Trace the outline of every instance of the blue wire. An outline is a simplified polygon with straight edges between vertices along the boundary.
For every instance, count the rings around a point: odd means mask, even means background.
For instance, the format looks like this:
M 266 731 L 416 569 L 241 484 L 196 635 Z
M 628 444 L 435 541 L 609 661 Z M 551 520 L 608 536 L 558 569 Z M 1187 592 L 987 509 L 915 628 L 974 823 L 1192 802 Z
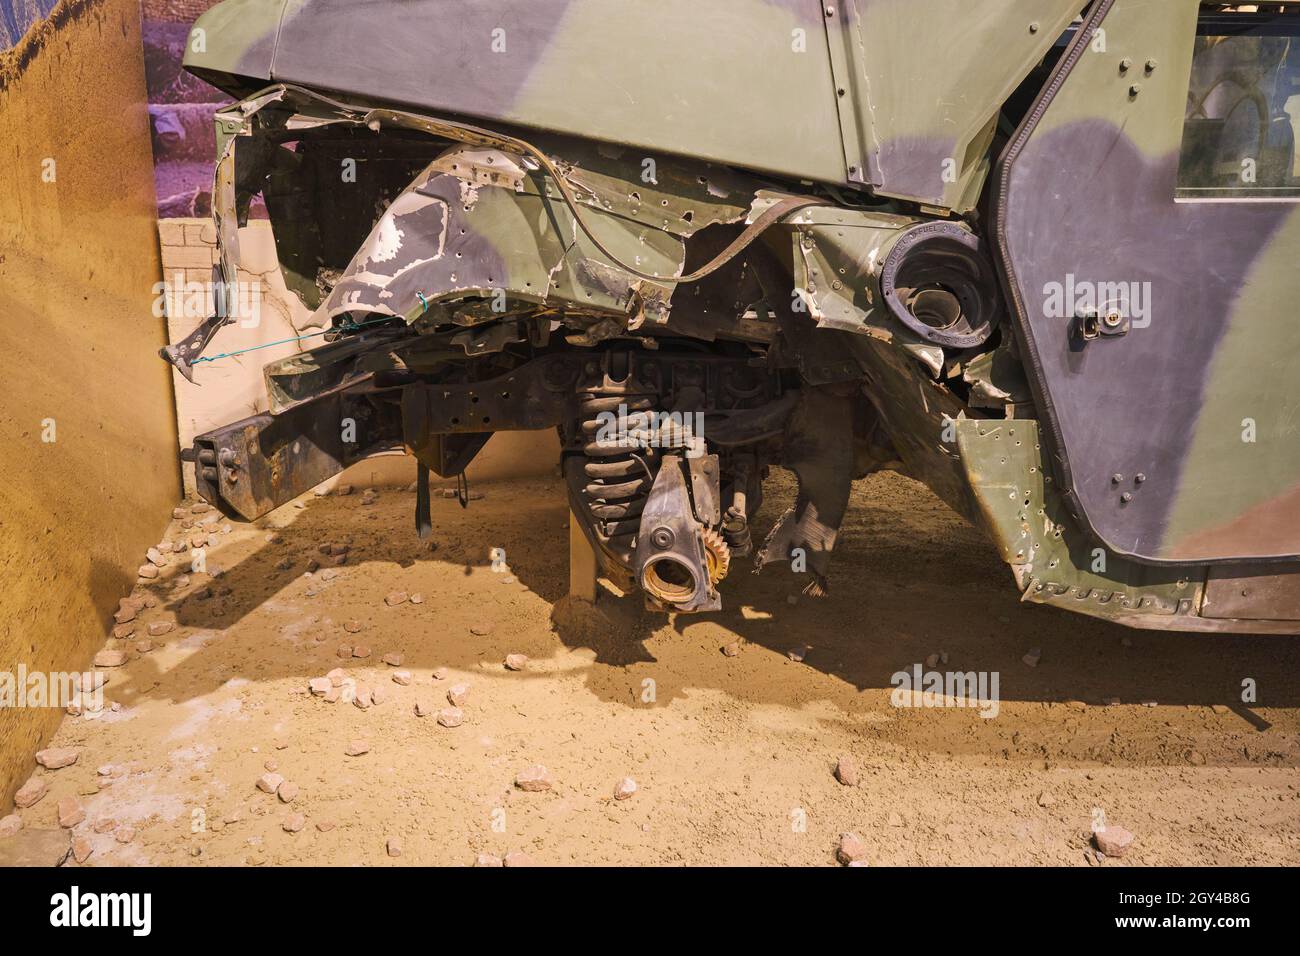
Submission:
M 336 328 L 329 329 L 319 332 L 277 341 L 213 356 L 202 356 L 193 360 L 190 365 L 206 362 L 213 362 L 220 359 L 234 357 L 258 350 L 299 341 L 335 332 L 352 332 L 371 324 L 390 321 L 392 317 L 385 316 L 379 319 L 375 319 L 360 323 L 346 323 Z

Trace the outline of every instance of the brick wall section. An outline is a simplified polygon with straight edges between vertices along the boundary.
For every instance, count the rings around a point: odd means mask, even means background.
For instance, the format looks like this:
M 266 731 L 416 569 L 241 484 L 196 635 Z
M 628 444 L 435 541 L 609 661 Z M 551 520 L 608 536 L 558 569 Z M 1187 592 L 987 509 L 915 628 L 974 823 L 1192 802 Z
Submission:
M 205 284 L 211 280 L 211 267 L 216 261 L 216 231 L 213 222 L 207 219 L 169 219 L 159 221 L 158 225 L 164 275 L 168 283 L 173 282 L 177 273 L 183 273 L 185 283 L 198 281 Z M 177 329 L 169 328 L 175 342 Z M 180 338 L 187 334 L 189 330 L 180 330 Z

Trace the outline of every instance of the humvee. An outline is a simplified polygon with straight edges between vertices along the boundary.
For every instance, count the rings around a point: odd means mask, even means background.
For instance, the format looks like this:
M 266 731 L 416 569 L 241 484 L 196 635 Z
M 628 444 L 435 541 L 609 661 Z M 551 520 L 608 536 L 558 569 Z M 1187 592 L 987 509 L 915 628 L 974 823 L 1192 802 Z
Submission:
M 456 478 L 497 430 L 558 429 L 570 505 L 606 575 L 666 612 L 717 610 L 727 574 L 742 556 L 806 572 L 809 595 L 834 585 L 831 559 L 854 481 L 882 468 L 906 472 L 990 535 L 1024 599 L 1144 628 L 1300 633 L 1300 322 L 1295 311 L 1300 250 L 1300 5 L 1128 0 L 397 0 L 224 0 L 197 21 L 185 67 L 239 101 L 218 112 L 213 202 L 222 284 L 238 278 L 239 231 L 255 199 L 266 205 L 286 286 L 311 310 L 312 348 L 264 368 L 271 410 L 199 436 L 189 451 L 201 495 L 228 515 L 253 520 L 368 455 L 401 448 L 418 460 L 417 530 L 429 533 L 429 475 Z M 798 476 L 797 501 L 761 542 L 750 534 L 771 465 Z M 186 377 L 200 376 L 208 343 L 235 316 L 221 308 L 163 355 Z

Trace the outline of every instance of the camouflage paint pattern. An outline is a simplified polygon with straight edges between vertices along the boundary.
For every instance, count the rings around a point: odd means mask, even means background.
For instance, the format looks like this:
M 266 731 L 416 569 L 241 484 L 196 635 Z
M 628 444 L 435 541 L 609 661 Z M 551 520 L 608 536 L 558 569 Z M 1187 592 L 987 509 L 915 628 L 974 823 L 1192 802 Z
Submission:
M 927 0 L 923 17 L 915 0 L 708 0 L 609 1 L 603 0 L 439 0 L 357 3 L 352 0 L 226 0 L 196 22 L 206 33 L 206 52 L 188 52 L 186 66 L 211 79 L 218 73 L 243 78 L 242 94 L 275 81 L 393 103 L 424 112 L 472 117 L 693 157 L 811 181 L 868 183 L 883 194 L 967 212 L 973 208 L 989 171 L 987 152 L 1000 106 L 1083 7 L 1081 0 Z
M 1049 432 L 1060 457 L 1064 491 L 1076 514 L 1112 552 L 1150 561 L 1200 562 L 1210 560 L 1291 558 L 1300 553 L 1300 336 L 1293 305 L 1300 287 L 1293 264 L 1300 255 L 1300 206 L 1286 202 L 1176 202 L 1174 196 L 1198 7 L 1194 2 L 1169 3 L 1158 17 L 1137 0 L 1110 0 L 1099 7 L 1092 26 L 1105 29 L 1105 53 L 1080 35 L 1076 60 L 1037 123 L 1025 128 L 1004 172 L 1000 223 L 1008 272 Z M 1047 314 L 1048 291 L 1069 279 L 1149 289 L 1149 326 L 1080 346 L 1072 337 L 1069 318 Z M 1257 442 L 1242 441 L 1247 420 L 1256 423 Z

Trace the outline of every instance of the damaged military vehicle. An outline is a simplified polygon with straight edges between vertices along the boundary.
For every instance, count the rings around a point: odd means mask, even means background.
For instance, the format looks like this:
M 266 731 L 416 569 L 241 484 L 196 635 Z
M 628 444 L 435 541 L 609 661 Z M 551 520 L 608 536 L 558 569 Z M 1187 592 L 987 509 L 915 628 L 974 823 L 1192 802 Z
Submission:
M 1153 629 L 1300 633 L 1300 321 L 1295 320 L 1300 186 L 1300 15 L 1295 4 L 1224 5 L 1175 0 L 679 0 L 225 0 L 197 21 L 186 68 L 239 101 L 216 114 L 218 153 L 213 195 L 222 283 L 238 277 L 239 231 L 255 198 L 266 204 L 286 285 L 308 307 L 319 344 L 265 369 L 271 411 L 198 436 L 190 453 L 201 495 L 228 515 L 253 520 L 368 455 L 401 448 L 419 460 L 416 526 L 429 533 L 428 474 L 456 477 L 497 430 L 558 428 L 570 503 L 607 575 L 663 611 L 715 610 L 741 557 L 805 570 L 810 595 L 835 587 L 832 555 L 854 480 L 890 468 L 918 479 L 993 539 L 1024 599 Z M 763 542 L 750 537 L 769 467 L 798 476 L 797 502 Z M 203 352 L 233 317 L 221 309 L 164 355 L 185 376 L 203 378 Z

